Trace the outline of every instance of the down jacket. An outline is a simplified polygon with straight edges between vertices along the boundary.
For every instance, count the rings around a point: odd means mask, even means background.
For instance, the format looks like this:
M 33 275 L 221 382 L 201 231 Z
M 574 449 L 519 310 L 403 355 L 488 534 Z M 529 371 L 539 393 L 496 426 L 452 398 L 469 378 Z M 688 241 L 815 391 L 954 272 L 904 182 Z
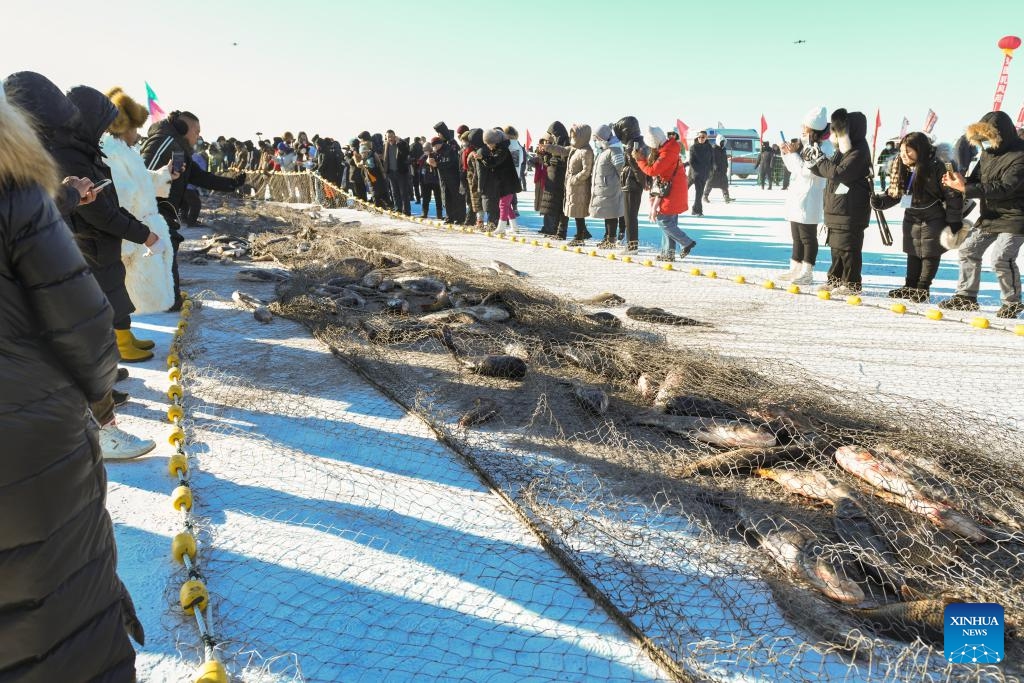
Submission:
M 963 217 L 963 196 L 960 192 L 943 186 L 941 180 L 946 171 L 944 164 L 933 157 L 919 166 L 925 166 L 924 172 L 916 174 L 911 189 L 913 198 L 911 207 L 904 212 L 902 245 L 904 253 L 916 255 L 921 258 L 938 258 L 946 251 L 940 242 L 940 234 L 948 224 L 957 230 L 962 229 Z M 901 200 L 887 193 L 873 195 L 871 202 L 873 208 L 885 210 L 898 204 Z
M 510 141 L 506 139 L 499 143 L 492 152 L 486 145 L 477 150 L 479 155 L 478 168 L 480 176 L 479 181 L 482 195 L 496 199 L 510 195 L 516 194 L 522 190 L 519 177 L 519 173 L 510 150 Z
M 0 432 L 4 439 L 0 470 L 0 682 L 88 681 L 134 682 L 134 652 L 125 631 L 125 622 L 135 611 L 117 575 L 113 528 L 105 507 L 106 477 L 95 430 L 87 416 L 88 401 L 101 399 L 113 386 L 119 357 L 112 330 L 112 310 L 54 204 L 38 185 L 12 189 L 0 176 Z
M 116 185 L 112 185 L 99 192 L 95 201 L 90 204 L 76 208 L 71 215 L 71 227 L 98 283 L 113 307 L 115 325 L 134 312 L 135 307 L 125 286 L 125 268 L 121 258 L 122 240 L 144 244 L 151 230 L 130 213 L 121 207 Z M 117 115 L 117 109 L 102 92 L 80 85 L 69 92 L 68 97 L 78 108 L 81 114 L 80 123 L 71 140 L 55 149 L 54 155 L 65 175 L 92 178 L 95 182 L 112 177 L 110 170 L 105 162 L 99 144 L 101 136 Z
M 980 160 L 966 182 L 966 198 L 979 198 L 981 206 L 977 228 L 987 233 L 1001 233 L 1024 234 L 1024 141 L 1017 136 L 1012 120 L 1004 111 L 989 112 L 977 123 L 968 127 L 967 136 L 972 141 L 987 141 L 990 147 L 981 154 Z
M 592 176 L 591 197 L 589 209 L 589 216 L 599 219 L 619 218 L 625 214 L 623 191 L 619 178 L 621 172 L 625 165 L 625 159 L 621 145 L 598 142 L 598 145 L 604 147 L 595 160 Z
M 128 147 L 126 142 L 107 133 L 101 139 L 101 148 L 106 157 L 121 207 L 137 218 L 168 247 L 158 256 L 146 256 L 148 248 L 130 241 L 122 241 L 121 258 L 126 270 L 125 286 L 137 312 L 142 314 L 166 311 L 175 302 L 171 269 L 174 256 L 171 246 L 169 229 L 166 221 L 157 209 L 157 197 L 167 197 L 172 177 L 166 167 L 158 171 L 149 171 L 138 152 Z
M 538 214 L 550 216 L 559 216 L 563 214 L 563 207 L 565 196 L 566 159 L 562 156 L 546 152 L 538 156 L 540 161 L 544 166 L 546 175 L 542 192 L 538 205 Z M 547 137 L 549 144 L 562 147 L 569 143 L 568 131 L 560 121 L 554 121 L 547 130 Z
M 850 148 L 846 153 L 841 150 L 835 152 L 832 157 L 822 159 L 813 169 L 814 174 L 826 179 L 824 202 L 824 217 L 828 232 L 828 245 L 835 249 L 859 248 L 860 237 L 851 233 L 865 230 L 869 224 L 871 187 L 869 176 L 872 163 L 870 149 L 866 140 L 867 120 L 862 112 L 850 112 L 847 117 Z M 833 114 L 834 121 L 838 112 L 846 113 L 844 109 Z
M 665 180 L 671 180 L 671 188 L 668 196 L 661 198 L 658 202 L 657 214 L 662 215 L 677 215 L 688 211 L 688 185 L 686 169 L 682 162 L 681 155 L 681 143 L 677 140 L 670 138 L 657 149 L 657 157 L 653 163 L 649 163 L 647 159 L 637 159 L 638 167 L 648 176 Z
M 563 204 L 563 214 L 570 218 L 584 218 L 588 216 L 591 196 L 591 178 L 594 162 L 594 153 L 590 146 L 591 130 L 590 125 L 579 125 L 572 128 L 570 132 L 570 147 L 554 144 L 547 145 L 547 151 L 556 156 L 567 157 L 565 176 L 565 194 Z
M 823 204 L 825 180 L 813 172 L 798 152 L 791 152 L 782 156 L 783 163 L 792 175 L 785 206 L 785 220 L 792 222 L 815 225 L 820 224 L 823 219 Z M 820 148 L 825 156 L 832 156 L 834 149 L 829 141 L 820 142 Z

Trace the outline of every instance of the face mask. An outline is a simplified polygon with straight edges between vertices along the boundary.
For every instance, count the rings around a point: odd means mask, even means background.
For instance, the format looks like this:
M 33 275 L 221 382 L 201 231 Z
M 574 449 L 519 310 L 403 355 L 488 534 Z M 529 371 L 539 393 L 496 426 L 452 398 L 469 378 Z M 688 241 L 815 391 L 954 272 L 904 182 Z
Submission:
M 852 148 L 852 144 L 847 134 L 837 136 L 837 142 L 840 152 L 844 153 L 849 152 Z
M 992 145 L 991 144 L 988 140 L 985 140 L 981 141 L 981 147 L 983 151 L 991 149 Z
M 802 143 L 805 147 L 810 145 L 810 136 L 807 134 L 802 134 L 800 139 Z

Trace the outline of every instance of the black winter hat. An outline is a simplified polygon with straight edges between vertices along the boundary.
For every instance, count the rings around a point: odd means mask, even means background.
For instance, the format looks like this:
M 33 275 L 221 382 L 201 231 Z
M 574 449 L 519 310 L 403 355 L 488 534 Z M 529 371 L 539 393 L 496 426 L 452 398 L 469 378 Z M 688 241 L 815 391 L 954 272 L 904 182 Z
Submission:
M 834 111 L 831 115 L 831 130 L 835 132 L 838 135 L 842 135 L 848 132 L 848 112 L 845 108 L 841 108 Z
M 637 141 L 642 139 L 642 132 L 638 121 L 635 116 L 624 116 L 611 127 L 617 138 L 623 143 L 627 143 Z

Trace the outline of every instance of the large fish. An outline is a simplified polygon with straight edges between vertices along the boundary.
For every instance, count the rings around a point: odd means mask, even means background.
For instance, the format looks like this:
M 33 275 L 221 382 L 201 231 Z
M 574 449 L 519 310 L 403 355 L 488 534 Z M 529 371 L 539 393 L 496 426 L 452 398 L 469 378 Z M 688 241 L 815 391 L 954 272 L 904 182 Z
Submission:
M 459 427 L 466 428 L 484 423 L 490 420 L 497 415 L 498 409 L 498 405 L 494 400 L 484 397 L 479 397 L 474 399 L 472 408 L 463 414 L 458 422 Z
M 501 274 L 517 277 L 527 277 L 527 273 L 519 270 L 504 262 L 496 260 L 492 260 L 490 264 L 490 268 Z
M 425 294 L 436 295 L 445 289 L 445 284 L 441 280 L 431 277 L 404 276 L 404 277 L 395 278 L 395 283 L 401 288 L 417 294 Z
M 770 479 L 777 482 L 785 489 L 793 493 L 824 502 L 835 504 L 844 499 L 851 499 L 854 495 L 852 490 L 843 484 L 827 476 L 824 472 L 813 470 L 796 470 L 761 468 L 754 472 L 757 476 Z
M 722 420 L 685 416 L 669 415 L 655 411 L 647 411 L 634 416 L 632 420 L 633 424 L 653 427 L 671 433 L 689 437 L 713 445 L 734 448 L 769 448 L 777 445 L 777 440 L 774 434 L 748 422 L 733 420 Z
M 899 561 L 893 550 L 865 511 L 853 497 L 841 497 L 835 503 L 833 526 L 840 539 L 846 544 L 850 552 L 865 572 L 876 579 L 884 590 L 898 594 L 908 585 L 899 568 Z
M 743 526 L 755 534 L 759 547 L 781 567 L 791 574 L 807 581 L 827 597 L 842 604 L 857 604 L 865 601 L 865 594 L 855 581 L 849 577 L 843 565 L 828 554 L 809 530 L 802 529 L 788 520 L 760 512 L 751 511 L 741 506 L 737 509 Z
M 898 505 L 916 514 L 923 516 L 939 527 L 974 543 L 981 543 L 991 540 L 984 529 L 968 516 L 943 503 L 920 497 L 915 498 L 891 493 L 887 491 L 875 490 L 874 494 L 883 500 Z
M 581 303 L 591 305 L 614 306 L 625 303 L 625 298 L 611 292 L 603 292 L 596 295 L 578 300 Z
M 681 326 L 695 326 L 704 324 L 694 319 L 678 315 L 668 312 L 661 308 L 639 307 L 631 307 L 626 310 L 626 316 L 632 319 L 644 322 Z
M 455 308 L 425 315 L 419 318 L 425 322 L 438 323 L 450 322 L 468 315 L 478 322 L 502 322 L 507 320 L 511 317 L 508 310 L 500 306 L 480 305 Z
M 614 362 L 609 356 L 595 349 L 579 344 L 556 345 L 553 350 L 556 357 L 568 361 L 572 364 L 596 374 L 606 374 L 614 369 Z
M 743 474 L 784 461 L 796 461 L 804 458 L 804 451 L 798 447 L 791 446 L 787 447 L 759 448 L 741 448 L 715 454 L 677 467 L 668 474 L 683 478 L 701 475 L 710 475 L 719 474 L 728 475 Z
M 590 412 L 596 415 L 602 415 L 607 412 L 609 401 L 607 394 L 599 388 L 585 385 L 578 383 L 573 383 L 573 395 L 577 402 Z
M 528 367 L 526 361 L 515 356 L 509 355 L 488 355 L 469 358 L 464 358 L 463 353 L 456 345 L 449 328 L 445 326 L 440 329 L 440 341 L 457 362 L 473 373 L 498 378 L 520 380 L 524 378 Z
M 944 637 L 944 617 L 945 607 L 954 600 L 950 598 L 931 598 L 919 600 L 893 603 L 873 608 L 852 610 L 853 614 L 868 623 L 874 631 L 909 641 L 920 638 L 926 642 L 941 642 Z
M 672 397 L 683 393 L 686 385 L 686 375 L 680 370 L 669 370 L 659 388 L 654 400 L 654 405 L 656 409 L 664 411 Z

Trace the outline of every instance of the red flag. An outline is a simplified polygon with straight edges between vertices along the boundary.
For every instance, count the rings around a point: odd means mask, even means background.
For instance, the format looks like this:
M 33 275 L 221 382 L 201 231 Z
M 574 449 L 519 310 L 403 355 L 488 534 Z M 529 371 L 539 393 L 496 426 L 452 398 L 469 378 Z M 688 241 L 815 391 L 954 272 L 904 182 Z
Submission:
M 761 130 L 760 134 L 761 140 L 764 140 L 765 134 L 768 129 L 768 125 L 766 121 L 765 117 L 762 113 L 760 122 Z
M 879 130 L 882 124 L 880 116 L 880 109 L 876 109 L 876 117 L 874 134 L 872 148 L 872 155 L 874 158 L 874 151 L 877 146 L 877 139 Z
M 688 132 L 689 128 L 681 119 L 677 119 L 676 123 L 676 127 L 680 137 L 683 147 L 688 150 Z
M 930 134 L 934 127 L 937 122 L 937 116 L 933 110 L 929 109 L 923 129 L 926 134 Z
M 531 148 L 532 144 L 532 137 L 528 128 L 526 131 L 526 149 L 528 150 Z

